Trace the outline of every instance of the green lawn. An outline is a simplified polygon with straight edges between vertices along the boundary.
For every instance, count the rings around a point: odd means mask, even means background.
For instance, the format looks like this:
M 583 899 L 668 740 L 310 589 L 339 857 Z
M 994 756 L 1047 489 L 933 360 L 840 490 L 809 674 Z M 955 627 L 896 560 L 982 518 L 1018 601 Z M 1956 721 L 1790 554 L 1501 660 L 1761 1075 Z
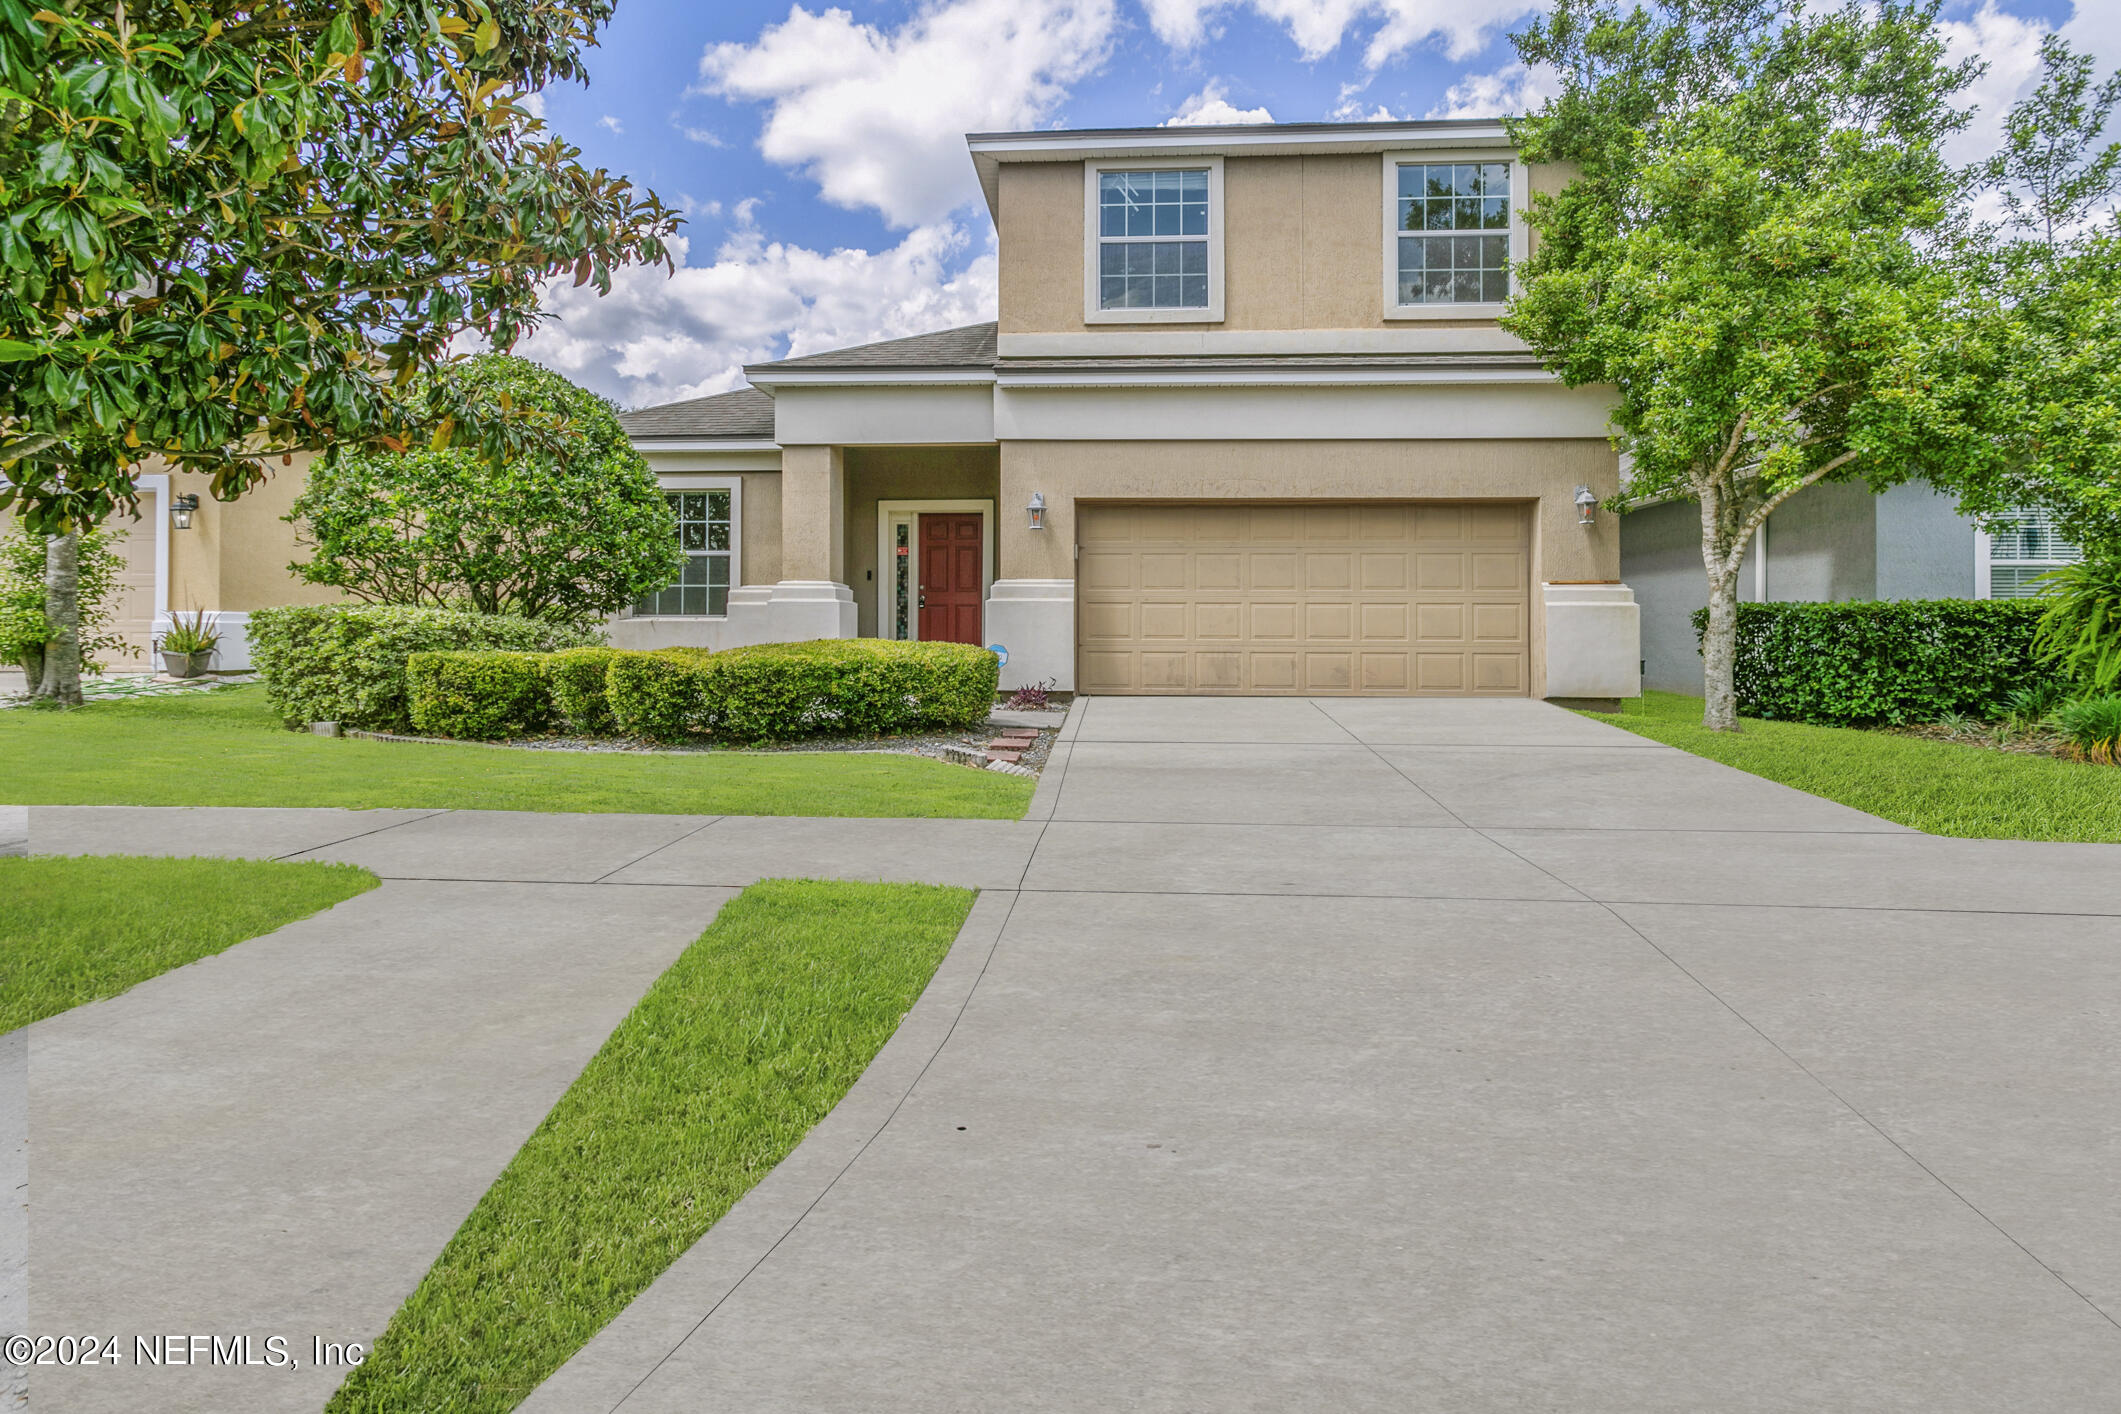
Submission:
M 98 998 L 114 996 L 159 974 L 263 934 L 377 886 L 374 876 L 353 865 L 207 859 L 98 857 L 0 857 L 0 1034 Z
M 510 1410 L 602 1328 L 797 1144 L 846 1092 L 898 1025 L 958 933 L 975 896 L 966 890 L 930 886 L 778 880 L 746 888 L 650 988 L 491 1187 L 328 1406 L 329 1414 L 401 1414 L 418 1409 L 484 1414 Z
M 1652 692 L 1623 704 L 1621 714 L 1585 714 L 1685 750 L 1935 835 L 2054 841 L 2121 841 L 2121 769 L 1864 730 L 1746 719 L 1739 734 L 1713 733 L 1701 727 L 1701 699 L 1672 693 Z
M 836 753 L 705 753 L 687 756 L 526 751 L 324 738 L 286 731 L 265 704 L 262 687 L 252 686 L 90 705 L 72 712 L 0 711 L 0 759 L 9 763 L 1 790 L 9 803 L 461 809 L 826 816 L 1020 818 L 1029 803 L 1033 781 L 912 756 Z

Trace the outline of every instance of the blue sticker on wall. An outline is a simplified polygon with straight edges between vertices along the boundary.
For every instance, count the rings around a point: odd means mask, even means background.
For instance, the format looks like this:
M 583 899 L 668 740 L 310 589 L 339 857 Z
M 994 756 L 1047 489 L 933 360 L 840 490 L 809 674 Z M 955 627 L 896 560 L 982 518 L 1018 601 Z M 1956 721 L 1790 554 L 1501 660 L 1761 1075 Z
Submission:
M 996 655 L 1002 664 L 1006 665 L 1008 658 L 1008 651 L 1005 646 L 998 644 L 990 644 L 987 649 Z

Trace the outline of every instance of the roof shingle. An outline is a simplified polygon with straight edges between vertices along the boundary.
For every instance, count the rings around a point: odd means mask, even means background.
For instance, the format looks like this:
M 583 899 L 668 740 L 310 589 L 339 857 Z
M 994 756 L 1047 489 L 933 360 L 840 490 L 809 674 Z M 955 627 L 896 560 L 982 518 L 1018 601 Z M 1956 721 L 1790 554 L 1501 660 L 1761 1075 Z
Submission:
M 800 370 L 934 368 L 991 366 L 997 357 L 997 323 L 989 322 L 746 367 L 746 373 Z
M 746 386 L 727 393 L 661 405 L 620 414 L 620 423 L 631 438 L 644 439 L 669 437 L 724 438 L 735 440 L 771 440 L 774 433 L 774 407 L 772 398 L 760 390 Z

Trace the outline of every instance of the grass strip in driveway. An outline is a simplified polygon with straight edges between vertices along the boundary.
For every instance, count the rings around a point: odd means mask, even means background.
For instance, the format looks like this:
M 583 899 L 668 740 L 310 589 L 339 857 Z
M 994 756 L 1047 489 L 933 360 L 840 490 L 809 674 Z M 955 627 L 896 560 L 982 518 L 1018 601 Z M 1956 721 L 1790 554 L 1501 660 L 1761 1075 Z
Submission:
M 271 931 L 375 887 L 375 876 L 353 865 L 188 858 L 90 856 L 0 858 L 0 1034 L 99 998 L 112 997 L 152 977 Z
M 1036 783 L 916 756 L 841 752 L 652 754 L 557 752 L 323 738 L 287 731 L 264 701 L 263 687 L 252 686 L 94 704 L 69 712 L 0 710 L 0 758 L 10 762 L 4 790 L 10 804 L 391 808 L 868 817 L 1021 818 Z
M 1746 719 L 1739 734 L 1710 732 L 1701 725 L 1701 699 L 1674 693 L 1646 692 L 1641 699 L 1627 701 L 1619 714 L 1584 714 L 1690 752 L 1931 834 L 1968 838 L 2105 842 L 2121 841 L 2121 769 L 1860 729 Z
M 404 1414 L 415 1409 L 490 1414 L 512 1409 L 621 1311 L 797 1144 L 854 1083 L 918 997 L 964 923 L 975 895 L 968 890 L 919 885 L 773 880 L 746 888 L 648 990 L 491 1187 L 327 1407 L 330 1414 Z

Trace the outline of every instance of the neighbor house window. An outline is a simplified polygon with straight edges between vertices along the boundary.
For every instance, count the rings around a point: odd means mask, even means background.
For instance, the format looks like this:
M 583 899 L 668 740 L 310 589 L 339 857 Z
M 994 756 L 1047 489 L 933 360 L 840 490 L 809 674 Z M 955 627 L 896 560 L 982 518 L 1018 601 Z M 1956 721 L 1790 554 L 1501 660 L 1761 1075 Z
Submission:
M 2031 597 L 2039 592 L 2041 575 L 2082 558 L 2079 548 L 2059 536 L 2047 512 L 2029 508 L 2013 512 L 1980 538 L 1981 550 L 1977 562 L 1978 596 L 1999 599 Z
M 1507 161 L 1389 161 L 1387 302 L 1397 314 L 1472 305 L 1500 306 L 1508 297 L 1513 245 L 1514 164 Z
M 676 534 L 686 560 L 678 582 L 660 591 L 644 596 L 633 606 L 636 616 L 723 616 L 726 612 L 734 558 L 734 491 L 730 489 L 702 489 L 665 492 L 676 522 Z
M 1086 316 L 1092 320 L 1211 321 L 1221 318 L 1219 162 L 1203 161 L 1196 165 L 1090 167 L 1087 195 L 1090 208 Z

